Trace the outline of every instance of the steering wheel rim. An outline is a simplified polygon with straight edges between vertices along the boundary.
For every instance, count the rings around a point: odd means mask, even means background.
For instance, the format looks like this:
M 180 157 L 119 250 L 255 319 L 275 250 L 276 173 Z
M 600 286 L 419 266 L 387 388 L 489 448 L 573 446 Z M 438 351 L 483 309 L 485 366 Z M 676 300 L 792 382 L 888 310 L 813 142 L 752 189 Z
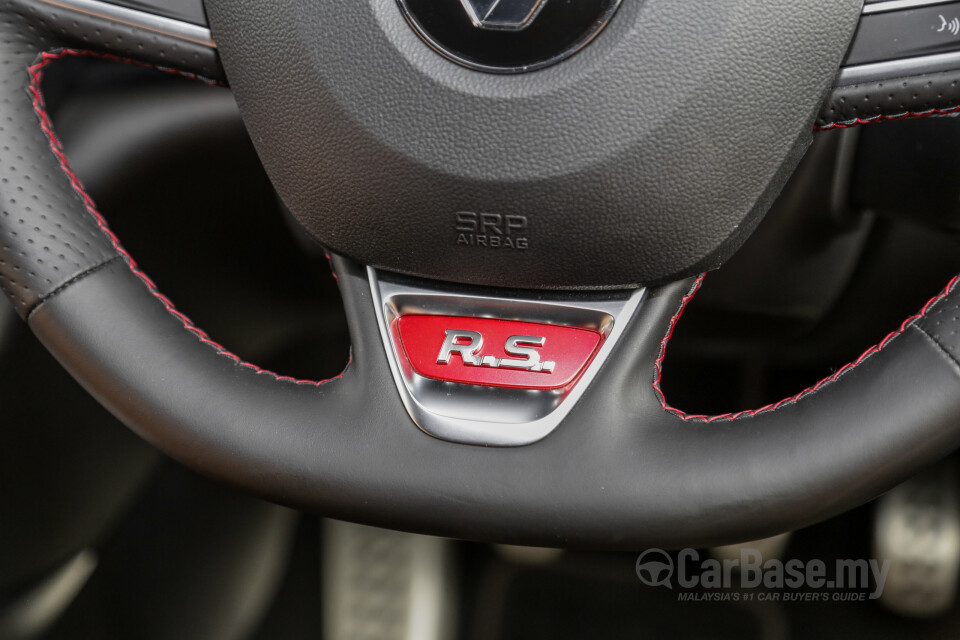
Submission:
M 268 498 L 345 519 L 448 536 L 525 544 L 627 548 L 716 544 L 760 537 L 815 522 L 873 497 L 923 465 L 960 446 L 958 279 L 880 344 L 809 390 L 768 407 L 726 416 L 687 415 L 668 405 L 658 385 L 669 336 L 702 279 L 680 281 L 650 289 L 624 334 L 616 356 L 608 360 L 561 427 L 538 443 L 516 448 L 474 447 L 442 441 L 420 432 L 408 417 L 390 377 L 364 267 L 348 259 L 332 256 L 351 326 L 354 359 L 340 377 L 326 381 L 296 380 L 258 368 L 217 345 L 174 308 L 124 251 L 69 168 L 45 116 L 39 86 L 43 65 L 62 55 L 96 55 L 64 49 L 83 35 L 58 31 L 60 23 L 28 2 L 9 0 L 2 6 L 16 35 L 2 79 L 5 104 L 13 125 L 2 128 L 5 209 L 0 225 L 5 240 L 0 265 L 4 290 L 44 344 L 95 397 L 136 432 L 187 465 Z M 169 61 L 168 40 L 85 17 L 81 28 L 125 31 L 128 41 L 104 47 L 111 56 L 138 55 L 137 64 Z M 208 48 L 179 43 L 177 69 L 219 81 L 220 75 Z M 30 176 L 8 159 L 21 157 L 32 167 Z

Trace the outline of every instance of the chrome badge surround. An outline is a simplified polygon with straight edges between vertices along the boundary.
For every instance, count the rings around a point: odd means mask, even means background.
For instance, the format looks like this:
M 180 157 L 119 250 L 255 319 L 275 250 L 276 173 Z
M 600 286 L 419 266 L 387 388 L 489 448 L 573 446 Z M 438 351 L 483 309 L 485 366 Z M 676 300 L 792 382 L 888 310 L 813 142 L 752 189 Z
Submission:
M 645 295 L 645 290 L 587 293 L 569 297 L 546 293 L 534 300 L 498 295 L 468 294 L 442 287 L 428 288 L 410 279 L 368 267 L 368 277 L 381 335 L 392 373 L 402 400 L 410 416 L 421 430 L 434 437 L 458 443 L 492 446 L 519 446 L 534 443 L 545 437 L 559 425 L 581 397 L 617 344 L 623 332 Z M 484 386 L 441 381 L 421 376 L 410 366 L 392 329 L 394 320 L 402 314 L 453 315 L 504 319 L 591 328 L 599 331 L 605 338 L 595 356 L 578 380 L 565 390 L 534 390 Z

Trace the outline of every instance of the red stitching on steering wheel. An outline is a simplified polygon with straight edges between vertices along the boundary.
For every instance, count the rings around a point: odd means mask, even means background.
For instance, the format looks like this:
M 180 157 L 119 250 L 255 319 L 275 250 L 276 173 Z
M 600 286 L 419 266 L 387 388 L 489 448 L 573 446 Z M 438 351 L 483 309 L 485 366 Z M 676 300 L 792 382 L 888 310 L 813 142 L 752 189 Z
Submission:
M 341 378 L 343 374 L 325 380 L 315 381 L 280 375 L 244 360 L 212 339 L 174 306 L 172 302 L 158 290 L 154 282 L 142 271 L 111 230 L 69 164 L 47 114 L 41 90 L 43 70 L 52 62 L 68 57 L 91 57 L 129 64 L 201 81 L 211 85 L 223 84 L 195 74 L 113 55 L 81 50 L 64 49 L 42 53 L 39 60 L 28 68 L 31 78 L 29 89 L 34 109 L 62 169 L 86 208 L 131 270 L 170 313 L 182 323 L 183 327 L 198 337 L 200 341 L 214 348 L 217 353 L 258 374 L 267 375 L 277 380 L 318 386 L 326 382 Z M 953 277 L 942 292 L 927 302 L 920 312 L 906 319 L 897 330 L 890 333 L 879 343 L 866 350 L 854 361 L 845 365 L 829 376 L 797 394 L 759 408 L 715 415 L 689 414 L 668 404 L 661 387 L 663 360 L 675 327 L 687 305 L 701 287 L 705 275 L 700 275 L 682 301 L 679 309 L 670 322 L 668 330 L 662 341 L 659 355 L 655 362 L 655 375 L 652 386 L 664 410 L 673 413 L 683 420 L 710 422 L 748 417 L 775 410 L 786 404 L 794 403 L 855 368 L 871 355 L 881 350 L 912 323 L 925 315 L 932 305 L 950 293 L 960 280 L 960 276 Z M 960 105 L 946 109 L 932 109 L 921 112 L 908 112 L 891 116 L 881 115 L 865 119 L 858 118 L 848 122 L 837 122 L 815 127 L 815 130 L 850 127 L 873 122 L 954 113 L 960 110 Z M 346 366 L 353 362 L 351 356 Z
M 660 352 L 655 364 L 655 375 L 652 386 L 659 399 L 663 409 L 676 415 L 684 421 L 694 421 L 711 422 L 744 418 L 775 410 L 787 404 L 792 404 L 813 393 L 858 366 L 870 356 L 880 351 L 914 322 L 925 316 L 934 304 L 948 295 L 960 280 L 960 275 L 954 276 L 940 293 L 929 300 L 918 313 L 905 319 L 898 329 L 890 333 L 877 344 L 867 349 L 855 360 L 845 365 L 832 374 L 797 394 L 759 408 L 715 415 L 697 414 L 689 414 L 668 404 L 661 388 L 662 372 L 662 364 L 666 353 L 666 349 L 676 325 L 685 309 L 701 287 L 705 275 L 701 275 L 684 298 L 677 313 L 671 319 L 668 330 L 661 342 Z
M 213 340 L 184 314 L 177 310 L 173 303 L 159 291 L 156 285 L 138 266 L 135 260 L 122 246 L 119 240 L 109 227 L 90 196 L 86 192 L 81 182 L 69 165 L 61 144 L 54 131 L 47 112 L 41 89 L 41 83 L 44 69 L 53 62 L 68 57 L 88 57 L 120 62 L 201 81 L 210 85 L 221 85 L 222 83 L 191 73 L 113 55 L 82 50 L 62 49 L 41 54 L 39 60 L 28 68 L 31 78 L 29 89 L 34 110 L 39 117 L 41 126 L 49 141 L 53 152 L 59 160 L 61 168 L 69 179 L 75 191 L 80 197 L 86 210 L 94 217 L 100 229 L 106 234 L 115 250 L 120 254 L 132 272 L 145 284 L 152 295 L 189 331 L 198 337 L 200 341 L 214 348 L 218 354 L 230 359 L 238 365 L 252 370 L 256 373 L 269 376 L 276 380 L 317 386 L 342 377 L 343 373 L 326 380 L 315 381 L 284 376 L 262 368 L 241 358 Z M 351 358 L 345 366 L 350 366 Z
M 850 120 L 829 122 L 823 125 L 814 125 L 814 131 L 823 131 L 838 128 L 850 128 L 877 122 L 901 120 L 911 118 L 923 118 L 935 115 L 947 115 L 957 113 L 960 109 L 960 105 L 944 108 L 933 108 L 921 111 L 907 111 L 900 113 L 891 115 L 881 114 L 864 118 L 858 117 Z

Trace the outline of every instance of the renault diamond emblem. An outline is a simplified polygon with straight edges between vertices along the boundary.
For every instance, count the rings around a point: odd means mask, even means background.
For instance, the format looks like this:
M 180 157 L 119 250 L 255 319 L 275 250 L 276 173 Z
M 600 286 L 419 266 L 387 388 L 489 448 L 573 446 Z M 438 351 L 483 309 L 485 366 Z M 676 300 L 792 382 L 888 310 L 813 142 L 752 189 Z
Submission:
M 526 28 L 532 23 L 548 0 L 460 0 L 471 21 L 475 27 L 487 30 L 507 30 L 518 31 Z

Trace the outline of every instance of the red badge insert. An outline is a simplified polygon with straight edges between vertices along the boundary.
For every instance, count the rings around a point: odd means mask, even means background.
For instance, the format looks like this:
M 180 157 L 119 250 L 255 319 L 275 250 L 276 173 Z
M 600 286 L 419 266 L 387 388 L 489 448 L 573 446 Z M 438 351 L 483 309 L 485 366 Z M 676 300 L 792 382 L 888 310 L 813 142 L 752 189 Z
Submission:
M 604 337 L 597 331 L 585 328 L 501 319 L 432 315 L 403 315 L 396 319 L 394 329 L 398 335 L 404 352 L 413 369 L 421 376 L 451 382 L 523 389 L 558 389 L 573 383 L 594 357 Z

